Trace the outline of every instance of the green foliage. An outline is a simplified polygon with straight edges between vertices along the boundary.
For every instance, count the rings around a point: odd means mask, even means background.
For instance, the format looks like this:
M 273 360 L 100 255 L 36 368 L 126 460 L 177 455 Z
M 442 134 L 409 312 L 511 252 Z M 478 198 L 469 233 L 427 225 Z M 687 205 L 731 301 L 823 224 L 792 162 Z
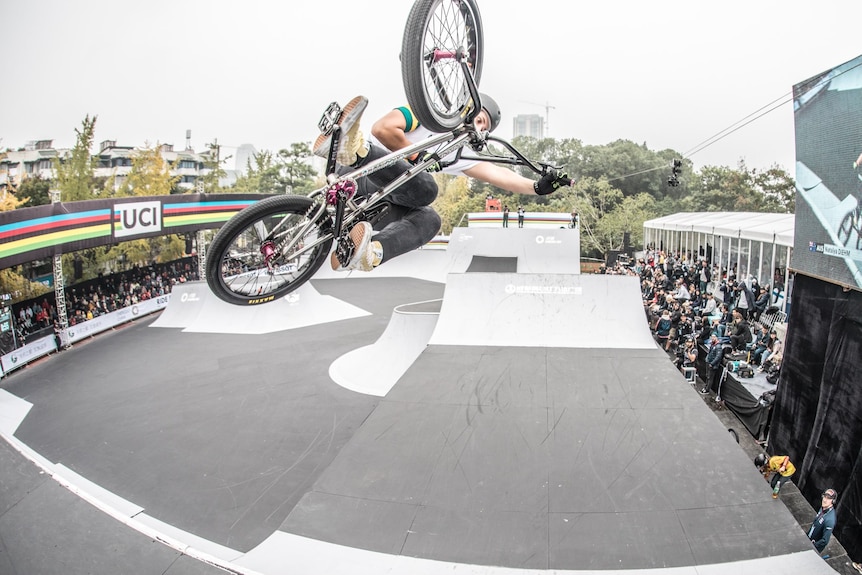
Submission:
M 230 191 L 240 193 L 257 193 L 274 194 L 283 193 L 306 194 L 319 187 L 314 169 L 307 160 L 311 157 L 311 151 L 308 143 L 293 143 L 290 148 L 280 150 L 276 156 L 269 151 L 263 151 L 257 154 L 248 162 L 246 174 L 239 177 Z
M 52 291 L 52 290 L 43 284 L 38 282 L 31 282 L 22 275 L 10 269 L 4 269 L 0 271 L 0 293 L 7 294 L 11 294 L 14 302 L 25 300 Z
M 50 190 L 51 182 L 37 174 L 37 175 L 25 178 L 18 187 L 16 191 L 16 196 L 25 201 L 22 207 L 31 207 L 50 204 L 51 200 L 49 192 Z
M 308 161 L 312 154 L 309 143 L 293 143 L 290 148 L 279 150 L 278 157 L 281 163 L 281 175 L 286 189 L 289 193 L 300 194 L 305 194 L 315 190 L 315 170 Z
M 442 221 L 441 228 L 441 234 L 450 234 L 453 228 L 464 224 L 462 220 L 466 213 L 484 211 L 485 195 L 476 194 L 470 190 L 468 178 L 436 173 L 434 177 L 438 184 L 440 191 L 436 200 L 432 205 L 440 216 Z
M 171 194 L 180 178 L 179 176 L 171 176 L 172 165 L 165 161 L 161 153 L 159 143 L 154 146 L 141 149 L 132 157 L 132 165 L 129 173 L 118 190 L 117 195 L 122 196 L 155 196 Z
M 212 143 L 206 144 L 207 151 L 202 154 L 204 167 L 207 171 L 197 179 L 198 191 L 205 193 L 218 193 L 231 190 L 223 190 L 219 183 L 220 179 L 224 178 L 227 174 L 222 165 L 231 157 L 222 157 L 221 152 L 221 147 L 215 139 Z
M 111 246 L 99 247 L 62 255 L 63 273 L 67 285 L 96 278 L 101 274 L 105 275 L 128 269 L 136 265 L 143 267 L 152 263 L 163 263 L 185 257 L 185 239 L 176 235 L 167 235 L 158 237 L 132 240 Z M 74 260 L 80 260 L 82 264 L 82 278 L 74 279 Z
M 680 201 L 680 211 L 700 212 L 705 211 L 793 213 L 794 208 L 795 186 L 791 176 L 776 165 L 766 171 L 758 173 L 756 169 L 748 170 L 744 163 L 740 163 L 738 169 L 721 166 L 705 166 L 698 175 L 698 179 L 692 183 L 690 195 Z
M 77 135 L 74 147 L 63 157 L 54 158 L 55 186 L 61 193 L 61 200 L 65 202 L 92 199 L 94 195 L 94 174 L 97 160 L 89 153 L 93 143 L 96 115 L 91 118 L 88 114 L 83 121 L 81 129 L 74 129 Z

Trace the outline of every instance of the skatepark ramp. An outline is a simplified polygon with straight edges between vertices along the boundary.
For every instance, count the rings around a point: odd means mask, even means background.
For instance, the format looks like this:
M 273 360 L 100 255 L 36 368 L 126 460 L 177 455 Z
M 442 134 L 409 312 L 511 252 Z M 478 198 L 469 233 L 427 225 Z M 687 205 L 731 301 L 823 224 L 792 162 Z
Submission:
M 445 284 L 447 274 L 480 271 L 508 271 L 522 273 L 580 274 L 580 238 L 578 230 L 570 229 L 471 228 L 454 228 L 446 250 L 432 249 L 419 249 L 402 255 L 369 272 L 335 272 L 326 264 L 315 274 L 314 279 L 409 277 Z
M 333 297 L 322 295 L 309 283 L 282 298 L 264 305 L 250 306 L 241 306 L 230 304 L 221 300 L 213 294 L 205 282 L 191 282 L 174 286 L 168 306 L 150 327 L 178 328 L 188 332 L 235 334 L 262 334 L 304 327 L 370 315 L 366 311 Z
M 343 387 L 361 393 L 382 397 L 386 395 L 426 347 L 436 324 L 439 313 L 441 300 L 431 300 L 399 306 L 395 308 L 385 331 L 374 344 L 356 349 L 341 357 L 331 364 L 329 374 L 334 381 Z
M 439 320 L 428 344 L 435 345 L 508 346 L 571 348 L 654 349 L 656 345 L 645 321 L 638 278 L 622 276 L 565 274 L 466 273 L 448 276 Z

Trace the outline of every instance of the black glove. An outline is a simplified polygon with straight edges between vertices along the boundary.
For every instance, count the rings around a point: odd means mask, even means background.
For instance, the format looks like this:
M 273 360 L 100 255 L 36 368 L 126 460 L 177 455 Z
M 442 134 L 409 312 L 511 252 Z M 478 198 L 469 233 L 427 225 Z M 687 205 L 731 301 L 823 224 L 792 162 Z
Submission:
M 423 155 L 425 156 L 419 155 L 413 160 L 407 160 L 414 165 L 418 165 L 420 163 L 432 158 L 432 153 L 427 153 Z M 431 173 L 439 172 L 443 169 L 438 162 L 434 162 L 425 169 L 425 171 Z
M 554 169 L 550 169 L 547 173 L 542 176 L 539 180 L 534 183 L 534 190 L 537 195 L 547 195 L 554 192 L 559 188 L 563 186 L 568 186 L 572 184 L 572 180 L 564 172 L 560 172 Z

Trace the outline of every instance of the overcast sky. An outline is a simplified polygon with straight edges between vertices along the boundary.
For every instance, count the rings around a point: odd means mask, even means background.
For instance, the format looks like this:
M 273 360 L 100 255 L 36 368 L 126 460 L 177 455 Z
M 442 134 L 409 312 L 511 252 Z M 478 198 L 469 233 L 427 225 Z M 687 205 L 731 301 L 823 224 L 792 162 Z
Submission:
M 0 51 L 3 61 L 3 87 L 0 93 L 0 148 L 19 148 L 30 140 L 53 139 L 55 147 L 70 147 L 85 115 L 98 115 L 95 141 L 115 140 L 121 145 L 168 143 L 183 149 L 188 128 L 193 149 L 201 150 L 216 138 L 227 150 L 248 142 L 260 150 L 274 150 L 316 137 L 318 117 L 328 103 L 362 93 L 370 98 L 366 124 L 404 101 L 398 56 L 410 0 L 292 2 L 281 0 L 150 0 L 137 2 L 100 0 L 0 0 Z M 612 0 L 591 1 L 531 0 L 479 0 L 485 33 L 485 65 L 481 88 L 495 97 L 505 112 L 499 135 L 510 138 L 514 114 L 547 114 L 551 138 L 578 138 L 586 144 L 605 144 L 621 138 L 645 144 L 654 151 L 669 148 L 685 153 L 773 101 L 785 102 L 779 108 L 690 157 L 698 168 L 705 164 L 734 166 L 743 158 L 749 167 L 765 168 L 775 163 L 794 173 L 794 141 L 791 96 L 792 85 L 862 54 L 859 0 L 726 0 L 719 2 Z

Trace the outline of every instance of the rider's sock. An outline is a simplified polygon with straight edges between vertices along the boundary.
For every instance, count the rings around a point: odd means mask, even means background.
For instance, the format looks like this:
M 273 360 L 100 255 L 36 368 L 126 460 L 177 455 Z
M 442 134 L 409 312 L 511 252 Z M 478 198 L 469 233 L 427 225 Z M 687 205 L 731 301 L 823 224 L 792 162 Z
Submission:
M 372 266 L 375 267 L 379 266 L 382 261 L 383 257 L 383 249 L 382 244 L 378 241 L 371 241 L 371 248 L 373 255 L 372 262 Z

